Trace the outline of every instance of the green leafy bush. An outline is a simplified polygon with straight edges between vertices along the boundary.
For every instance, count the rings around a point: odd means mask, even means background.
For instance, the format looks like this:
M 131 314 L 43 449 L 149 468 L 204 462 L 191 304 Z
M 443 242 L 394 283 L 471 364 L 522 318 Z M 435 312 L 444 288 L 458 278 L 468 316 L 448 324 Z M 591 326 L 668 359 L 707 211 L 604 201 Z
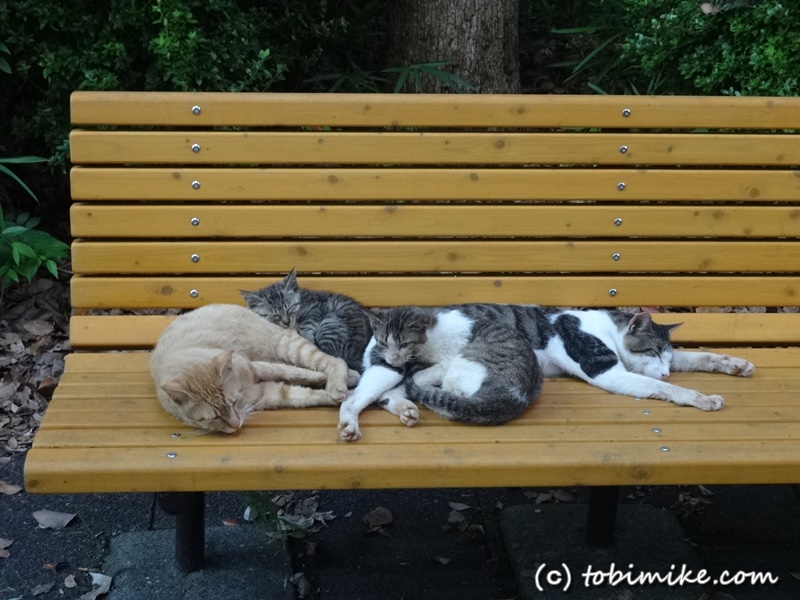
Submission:
M 771 0 L 750 1 L 738 0 L 719 0 L 701 3 L 695 0 L 627 0 L 626 27 L 629 32 L 622 47 L 622 60 L 639 67 L 643 78 L 658 82 L 659 90 L 679 94 L 724 94 L 774 96 L 794 96 L 799 94 L 798 77 L 800 70 L 800 9 L 794 2 Z
M 63 164 L 67 158 L 68 96 L 73 90 L 265 91 L 281 78 L 284 67 L 271 56 L 263 26 L 264 12 L 259 5 L 241 0 L 153 0 L 143 3 L 120 0 L 77 0 L 67 3 L 56 0 L 0 0 L 0 36 L 10 51 L 10 61 L 14 71 L 8 85 L 0 86 L 0 106 L 10 107 L 0 118 L 0 132 L 8 129 L 25 151 L 52 152 L 56 157 L 53 162 Z
M 4 286 L 11 283 L 19 283 L 22 277 L 30 281 L 42 266 L 55 277 L 58 277 L 57 261 L 66 257 L 69 249 L 67 245 L 43 231 L 36 229 L 40 219 L 22 213 L 14 219 L 7 219 L 0 207 L 0 280 Z

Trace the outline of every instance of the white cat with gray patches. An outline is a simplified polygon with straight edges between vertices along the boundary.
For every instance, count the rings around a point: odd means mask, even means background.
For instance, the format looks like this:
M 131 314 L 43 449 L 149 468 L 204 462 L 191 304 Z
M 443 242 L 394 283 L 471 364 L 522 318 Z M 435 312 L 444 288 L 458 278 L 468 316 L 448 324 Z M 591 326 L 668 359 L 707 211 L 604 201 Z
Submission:
M 349 442 L 360 438 L 358 415 L 367 406 L 377 400 L 380 406 L 399 416 L 405 425 L 416 425 L 419 415 L 415 402 L 421 403 L 443 418 L 484 425 L 499 425 L 512 420 L 524 412 L 538 396 L 543 380 L 534 351 L 522 333 L 504 323 L 466 314 L 457 308 L 443 309 L 437 308 L 402 307 L 379 311 L 372 316 L 373 337 L 365 354 L 365 371 L 359 384 L 340 409 L 339 437 Z
M 672 371 L 713 372 L 739 376 L 750 376 L 755 367 L 748 360 L 711 352 L 674 350 L 670 341 L 670 332 L 680 324 L 663 325 L 655 323 L 648 313 L 631 313 L 619 310 L 594 309 L 588 310 L 569 310 L 533 305 L 466 304 L 451 306 L 444 310 L 456 311 L 475 322 L 489 322 L 502 324 L 521 333 L 538 360 L 538 366 L 545 377 L 573 376 L 612 393 L 667 401 L 704 410 L 719 410 L 725 402 L 720 395 L 709 395 L 662 381 Z M 395 387 L 403 381 L 402 374 L 383 365 L 370 363 L 370 351 L 377 343 L 377 331 L 365 356 L 366 369 L 362 377 L 362 382 L 340 408 L 340 436 L 346 440 L 359 439 L 358 414 L 371 403 L 380 398 L 379 405 L 401 417 L 401 421 L 407 425 L 416 424 L 413 393 L 418 393 L 411 383 L 406 389 Z M 468 368 L 462 374 L 467 382 L 472 374 Z M 421 373 L 413 379 L 418 384 Z

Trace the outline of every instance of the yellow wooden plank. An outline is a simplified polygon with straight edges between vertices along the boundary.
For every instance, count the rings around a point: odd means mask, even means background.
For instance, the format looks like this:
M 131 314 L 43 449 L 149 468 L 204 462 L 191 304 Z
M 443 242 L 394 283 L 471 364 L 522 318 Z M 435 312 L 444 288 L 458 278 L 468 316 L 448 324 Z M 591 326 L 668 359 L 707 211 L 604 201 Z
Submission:
M 405 447 L 398 453 L 396 444 L 370 444 L 363 439 L 353 444 L 331 442 L 314 452 L 299 452 L 296 446 L 272 448 L 269 453 L 256 451 L 251 447 L 212 447 L 184 448 L 172 458 L 166 456 L 176 448 L 173 444 L 146 448 L 120 448 L 112 452 L 98 452 L 96 448 L 33 448 L 28 452 L 25 467 L 25 485 L 27 493 L 130 492 L 155 491 L 211 491 L 265 489 L 327 489 L 451 487 L 551 486 L 772 483 L 794 483 L 800 463 L 800 442 L 792 440 L 687 442 L 671 444 L 669 452 L 663 452 L 660 439 L 647 442 L 523 442 L 471 444 L 422 444 Z
M 533 303 L 557 306 L 693 306 L 716 307 L 723 302 L 729 306 L 797 306 L 800 301 L 800 278 L 793 276 L 584 276 L 515 276 L 506 274 L 477 276 L 345 276 L 307 277 L 301 272 L 302 286 L 312 289 L 333 291 L 349 295 L 368 307 L 382 307 L 406 304 L 433 305 L 474 302 Z M 212 302 L 244 303 L 238 290 L 255 290 L 275 282 L 280 277 L 99 277 L 78 275 L 72 278 L 70 287 L 72 307 L 91 309 L 195 308 Z
M 225 200 L 267 200 L 282 201 L 315 200 L 335 201 L 420 200 L 499 200 L 585 200 L 625 202 L 670 200 L 680 202 L 715 201 L 794 202 L 800 193 L 800 178 L 794 170 L 732 170 L 564 169 L 488 168 L 484 169 L 348 168 L 293 169 L 289 168 L 220 169 L 216 168 L 99 168 L 78 166 L 70 169 L 72 199 L 90 201 L 144 200 L 168 200 L 202 202 Z
M 75 130 L 70 135 L 71 161 L 76 164 L 378 164 L 500 164 L 709 165 L 800 165 L 800 151 L 795 135 L 669 134 L 494 133 L 298 132 L 220 132 L 198 131 L 160 132 L 94 131 Z
M 492 443 L 502 439 L 503 443 L 523 442 L 538 443 L 562 441 L 566 443 L 591 442 L 603 443 L 612 440 L 635 442 L 659 442 L 667 444 L 703 441 L 733 441 L 752 442 L 771 440 L 800 441 L 800 425 L 797 421 L 781 423 L 774 419 L 757 422 L 714 422 L 670 424 L 661 428 L 661 433 L 654 433 L 650 423 L 625 423 L 555 424 L 511 425 L 500 427 L 438 427 L 427 423 L 437 421 L 437 416 L 425 413 L 417 426 L 409 429 L 398 423 L 384 427 L 369 427 L 369 443 L 377 445 L 401 443 L 405 446 L 424 444 Z M 253 426 L 248 424 L 234 436 L 199 436 L 183 435 L 175 439 L 172 432 L 163 429 L 137 428 L 115 430 L 90 428 L 82 429 L 44 429 L 37 433 L 36 442 L 38 448 L 86 448 L 162 447 L 173 444 L 178 453 L 185 448 L 210 447 L 242 447 L 259 448 L 267 454 L 272 447 L 289 446 L 310 447 L 330 445 L 332 437 L 338 435 L 335 424 L 324 427 L 289 428 L 285 427 Z
M 800 128 L 800 102 L 797 98 L 775 97 L 588 96 L 576 95 L 481 95 L 325 94 L 125 92 L 81 92 L 72 93 L 70 105 L 72 123 L 77 124 L 118 125 L 234 126 L 274 126 L 303 125 L 354 126 L 512 127 L 715 128 Z
M 684 206 L 586 205 L 389 205 L 211 205 L 107 205 L 88 203 L 74 203 L 70 210 L 71 233 L 76 237 L 126 238 L 190 238 L 229 237 L 233 238 L 362 236 L 431 237 L 466 236 L 499 237 L 539 236 L 666 237 L 800 237 L 800 209 L 789 206 L 688 205 Z
M 74 373 L 116 374 L 122 372 L 132 372 L 149 373 L 149 352 L 100 353 L 92 352 L 73 352 L 66 357 L 66 372 Z M 755 364 L 760 373 L 763 368 L 794 368 L 800 365 L 800 347 L 765 348 L 743 347 L 722 347 L 713 349 L 713 351 L 733 354 L 747 359 Z M 686 318 L 686 325 L 673 333 L 679 344 L 685 342 L 686 338 L 680 339 L 680 330 L 691 331 L 696 325 Z M 579 382 L 574 382 L 576 386 L 570 387 L 562 383 L 560 389 L 567 389 L 573 394 L 580 386 Z M 655 315 L 656 320 L 660 322 L 672 322 L 670 315 Z M 716 315 L 698 315 L 698 317 L 707 316 L 711 317 Z M 550 384 L 546 383 L 546 387 L 550 389 Z M 685 373 L 680 377 L 688 377 Z M 688 313 L 682 317 L 689 317 Z
M 791 343 L 799 340 L 796 330 L 800 324 L 800 315 L 787 313 L 744 314 L 734 313 L 678 313 L 654 314 L 655 321 L 665 323 L 684 323 L 681 327 L 673 331 L 672 338 L 675 343 L 708 344 L 770 344 Z M 117 348 L 152 348 L 165 327 L 175 317 L 154 315 L 132 316 L 73 316 L 70 322 L 70 342 L 74 347 Z
M 244 242 L 170 241 L 126 241 L 98 242 L 77 240 L 72 246 L 72 265 L 74 272 L 84 274 L 184 273 L 193 274 L 258 273 L 278 271 L 287 272 L 295 267 L 305 271 L 339 272 L 428 273 L 451 272 L 568 272 L 579 273 L 618 272 L 795 272 L 800 264 L 800 246 L 796 242 L 760 241 L 737 242 L 717 241 L 524 241 L 458 240 L 436 241 L 377 241 L 373 240 Z

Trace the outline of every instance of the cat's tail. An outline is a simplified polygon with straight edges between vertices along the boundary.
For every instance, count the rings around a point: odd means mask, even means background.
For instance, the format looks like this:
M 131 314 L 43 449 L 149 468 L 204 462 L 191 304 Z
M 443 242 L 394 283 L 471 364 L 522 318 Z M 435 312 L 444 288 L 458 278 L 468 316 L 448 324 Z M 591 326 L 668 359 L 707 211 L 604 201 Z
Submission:
M 518 417 L 530 406 L 538 395 L 540 386 L 532 390 L 506 391 L 494 393 L 482 390 L 471 396 L 464 396 L 436 387 L 419 385 L 410 376 L 406 381 L 406 394 L 408 399 L 422 404 L 440 416 L 448 420 L 461 421 L 484 425 L 501 425 Z

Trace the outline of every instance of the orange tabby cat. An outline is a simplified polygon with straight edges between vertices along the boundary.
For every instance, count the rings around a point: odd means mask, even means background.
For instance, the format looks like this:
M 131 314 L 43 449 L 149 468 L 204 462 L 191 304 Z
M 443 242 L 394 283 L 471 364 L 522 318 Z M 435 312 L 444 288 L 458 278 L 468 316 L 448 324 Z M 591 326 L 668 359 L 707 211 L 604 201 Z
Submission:
M 283 407 L 298 407 L 339 404 L 347 394 L 348 368 L 343 360 L 326 354 L 296 333 L 268 322 L 245 307 L 229 304 L 211 304 L 179 316 L 162 333 L 151 355 L 151 370 L 160 402 L 166 411 L 190 425 L 205 430 L 232 433 L 242 427 L 247 416 L 254 411 Z

